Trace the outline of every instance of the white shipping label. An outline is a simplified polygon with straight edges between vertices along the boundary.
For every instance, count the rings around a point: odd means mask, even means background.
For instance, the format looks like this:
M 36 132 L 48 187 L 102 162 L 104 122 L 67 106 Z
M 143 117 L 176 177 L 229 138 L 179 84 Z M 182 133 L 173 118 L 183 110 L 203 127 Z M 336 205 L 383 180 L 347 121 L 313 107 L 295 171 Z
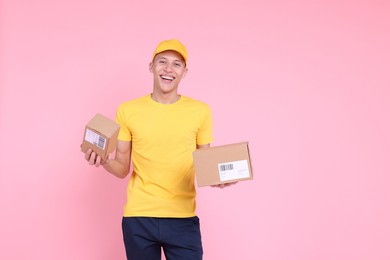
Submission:
M 86 129 L 85 140 L 93 144 L 103 150 L 105 149 L 107 140 L 106 138 L 94 132 L 89 129 Z
M 241 161 L 237 161 L 222 163 L 218 164 L 219 175 L 220 177 L 220 181 L 227 181 L 245 178 L 251 177 L 250 176 L 248 161 L 246 160 L 239 160 Z

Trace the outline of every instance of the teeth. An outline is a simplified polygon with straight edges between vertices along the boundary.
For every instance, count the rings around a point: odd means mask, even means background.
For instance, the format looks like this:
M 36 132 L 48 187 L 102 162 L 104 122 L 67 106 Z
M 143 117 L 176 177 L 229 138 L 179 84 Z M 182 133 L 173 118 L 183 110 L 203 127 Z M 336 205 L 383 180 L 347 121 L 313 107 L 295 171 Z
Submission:
M 173 80 L 174 78 L 173 77 L 165 76 L 161 76 L 161 78 L 168 80 Z

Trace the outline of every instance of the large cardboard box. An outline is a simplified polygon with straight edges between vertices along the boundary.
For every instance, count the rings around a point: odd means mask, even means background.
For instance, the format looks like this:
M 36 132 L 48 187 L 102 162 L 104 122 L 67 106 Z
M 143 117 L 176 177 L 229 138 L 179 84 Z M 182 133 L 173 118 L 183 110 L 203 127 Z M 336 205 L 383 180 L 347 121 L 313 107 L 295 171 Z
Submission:
M 194 163 L 197 183 L 199 187 L 245 180 L 249 180 L 253 179 L 249 150 L 248 141 L 239 143 L 217 146 L 194 150 L 193 155 Z
M 81 151 L 85 153 L 89 148 L 90 148 L 105 160 L 111 152 L 113 152 L 116 146 L 118 136 L 120 127 L 116 122 L 103 115 L 98 113 L 89 121 L 85 128 L 83 142 L 82 141 Z

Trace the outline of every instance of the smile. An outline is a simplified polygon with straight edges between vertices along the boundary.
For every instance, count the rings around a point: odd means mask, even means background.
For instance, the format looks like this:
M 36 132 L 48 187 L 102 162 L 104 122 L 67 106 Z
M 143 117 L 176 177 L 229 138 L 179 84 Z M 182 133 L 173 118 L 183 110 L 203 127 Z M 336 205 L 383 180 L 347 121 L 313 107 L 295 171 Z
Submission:
M 160 75 L 161 78 L 165 80 L 169 80 L 172 81 L 176 78 L 168 76 Z

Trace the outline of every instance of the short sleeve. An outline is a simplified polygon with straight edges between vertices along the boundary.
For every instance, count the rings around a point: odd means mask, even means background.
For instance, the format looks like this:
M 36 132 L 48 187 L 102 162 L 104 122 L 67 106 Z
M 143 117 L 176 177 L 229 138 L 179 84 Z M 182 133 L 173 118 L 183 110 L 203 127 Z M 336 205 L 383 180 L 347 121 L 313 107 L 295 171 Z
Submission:
M 201 123 L 199 131 L 197 135 L 197 145 L 203 145 L 211 143 L 213 141 L 212 132 L 212 115 L 210 107 L 206 104 L 203 109 L 200 111 L 202 111 L 201 115 L 201 119 L 200 121 Z
M 120 129 L 118 137 L 118 140 L 125 141 L 131 141 L 131 133 L 128 127 L 126 118 L 125 109 L 123 105 L 120 105 L 118 109 L 117 108 L 116 118 L 116 122 L 120 125 Z

